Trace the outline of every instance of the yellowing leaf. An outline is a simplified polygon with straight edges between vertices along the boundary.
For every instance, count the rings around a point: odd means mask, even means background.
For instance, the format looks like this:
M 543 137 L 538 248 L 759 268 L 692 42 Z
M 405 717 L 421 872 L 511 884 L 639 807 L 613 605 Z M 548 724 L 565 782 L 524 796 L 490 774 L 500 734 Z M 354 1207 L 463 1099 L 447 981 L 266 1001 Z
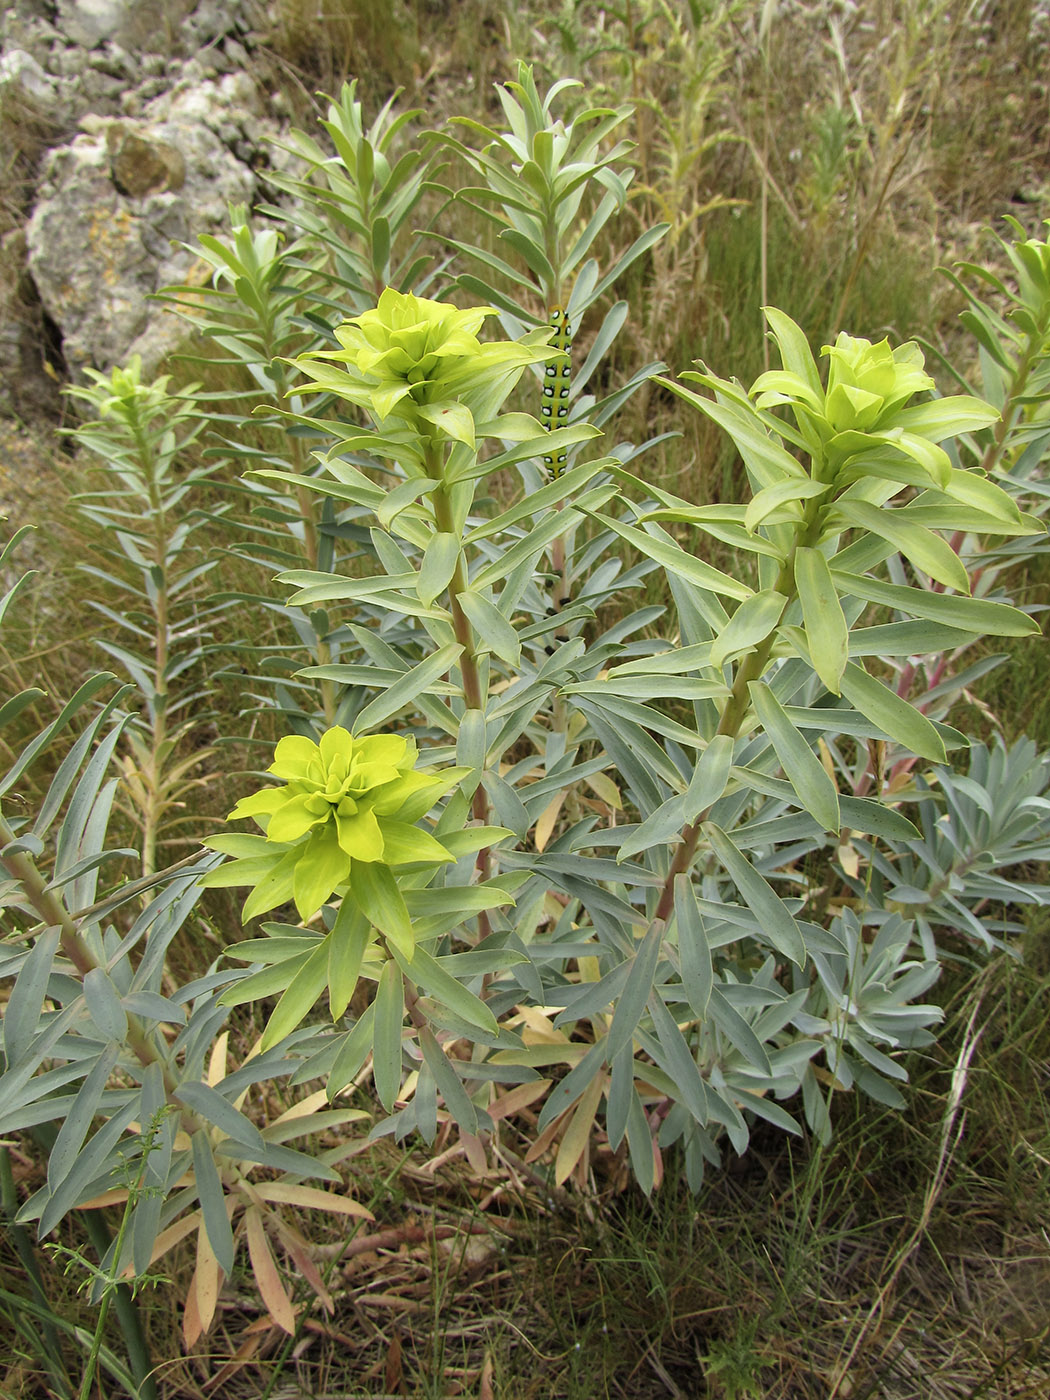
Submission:
M 213 1320 L 222 1279 L 222 1271 L 211 1247 L 205 1229 L 198 1231 L 196 1268 L 190 1290 L 195 1306 L 195 1321 L 199 1331 L 192 1341 L 187 1337 L 187 1346 L 192 1346 L 198 1337 L 209 1330 Z M 186 1316 L 187 1324 L 192 1316 L 188 1298 Z
M 852 843 L 847 843 L 839 846 L 837 850 L 837 857 L 846 875 L 850 878 L 855 879 L 859 878 L 859 855 Z
M 556 1139 L 567 1117 L 569 1110 L 555 1118 L 537 1138 L 525 1154 L 524 1161 L 529 1164 L 541 1157 Z
M 123 1204 L 127 1201 L 129 1193 L 125 1188 L 115 1188 L 104 1192 L 88 1201 L 80 1203 L 77 1208 L 78 1210 L 99 1209 L 116 1204 Z
M 320 1108 L 327 1107 L 327 1090 L 321 1089 L 294 1104 L 270 1123 L 268 1127 L 274 1127 L 288 1122 L 296 1118 L 316 1112 Z
M 548 1015 L 540 1008 L 529 1005 L 520 1005 L 517 1010 L 517 1014 L 509 1024 L 513 1025 L 522 1024 L 526 1027 L 523 1037 L 526 1044 L 546 1043 L 563 1045 L 568 1043 L 568 1037 L 559 1029 L 554 1028 Z
M 326 1311 L 330 1313 L 334 1312 L 334 1301 L 325 1283 L 315 1262 L 310 1255 L 306 1241 L 288 1222 L 279 1216 L 274 1216 L 273 1225 L 295 1266 L 313 1290 Z
M 265 1182 L 254 1186 L 255 1194 L 266 1201 L 290 1204 L 310 1209 L 318 1209 L 369 1220 L 375 1219 L 372 1212 L 347 1196 L 342 1196 L 317 1188 L 283 1182 Z
M 552 835 L 562 806 L 567 796 L 567 790 L 563 789 L 550 800 L 537 822 L 535 830 L 535 844 L 538 852 L 543 852 Z
M 183 1330 L 184 1345 L 187 1350 L 191 1349 L 200 1337 L 203 1330 L 198 1312 L 196 1294 L 196 1274 L 193 1274 L 184 1307 Z
M 487 1111 L 491 1119 L 495 1122 L 518 1113 L 545 1094 L 552 1081 L 544 1079 L 522 1084 L 495 1099 L 489 1106 Z
M 484 1177 L 488 1171 L 488 1164 L 482 1142 L 478 1137 L 471 1133 L 461 1130 L 460 1139 L 464 1153 L 472 1169 L 478 1177 Z
M 585 782 L 600 799 L 616 810 L 622 810 L 622 801 L 619 789 L 614 781 L 606 773 L 598 772 L 586 777 Z
M 266 1236 L 261 1214 L 254 1206 L 246 1212 L 245 1219 L 248 1248 L 253 1272 L 262 1299 L 275 1323 L 290 1336 L 295 1332 L 295 1309 L 284 1287 Z
M 207 1082 L 210 1087 L 214 1087 L 226 1077 L 227 1052 L 229 1037 L 229 1032 L 225 1031 L 218 1038 L 212 1049 L 209 1059 Z
M 607 1081 L 606 1076 L 599 1074 L 586 1088 L 573 1113 L 572 1118 L 559 1146 L 555 1163 L 555 1180 L 558 1185 L 562 1185 L 576 1166 L 588 1146 L 598 1106 Z

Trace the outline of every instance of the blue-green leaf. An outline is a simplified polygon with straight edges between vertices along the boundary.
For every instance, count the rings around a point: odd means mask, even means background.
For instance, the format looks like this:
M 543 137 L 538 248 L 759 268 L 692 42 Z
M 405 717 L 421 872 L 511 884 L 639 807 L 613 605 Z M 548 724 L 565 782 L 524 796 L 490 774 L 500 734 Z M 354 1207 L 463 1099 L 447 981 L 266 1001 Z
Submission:
M 626 983 L 617 1003 L 608 1035 L 607 1056 L 611 1062 L 622 1050 L 630 1047 L 635 1030 L 649 997 L 663 944 L 664 927 L 662 921 L 656 921 L 648 930 L 634 956 Z
M 195 1181 L 202 1211 L 205 1233 L 219 1266 L 228 1277 L 232 1274 L 234 1263 L 234 1246 L 232 1230 L 226 1209 L 224 1189 L 206 1133 L 201 1129 L 192 1135 L 192 1149 Z
M 785 774 L 792 785 L 801 804 L 826 831 L 838 831 L 841 824 L 837 789 L 820 760 L 790 720 L 772 690 L 762 682 L 752 682 L 749 686 L 750 695 L 759 721 L 771 740 Z
M 800 967 L 804 966 L 806 958 L 805 944 L 800 929 L 787 907 L 733 843 L 728 835 L 714 823 L 704 823 L 703 831 L 713 851 L 729 874 L 744 900 L 758 919 L 765 938 L 775 949 Z
M 674 903 L 682 982 L 690 1007 L 698 1019 L 704 1019 L 712 990 L 714 978 L 710 944 L 690 877 L 684 874 L 676 876 L 674 886 Z
M 402 1032 L 404 1013 L 403 984 L 401 971 L 395 961 L 388 960 L 381 974 L 374 1004 L 373 1069 L 376 1091 L 387 1112 L 392 1112 L 401 1085 L 402 1065 Z

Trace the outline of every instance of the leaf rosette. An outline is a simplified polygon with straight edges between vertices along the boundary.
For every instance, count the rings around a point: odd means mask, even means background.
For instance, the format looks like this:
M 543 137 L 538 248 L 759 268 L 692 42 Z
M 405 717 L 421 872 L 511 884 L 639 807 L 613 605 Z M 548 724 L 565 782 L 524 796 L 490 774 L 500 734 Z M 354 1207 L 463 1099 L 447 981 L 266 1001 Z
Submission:
M 237 857 L 208 876 L 208 886 L 253 885 L 242 912 L 245 921 L 292 899 L 302 919 L 310 919 L 340 886 L 353 885 L 354 866 L 446 864 L 455 858 L 433 835 L 415 824 L 461 775 L 461 769 L 436 773 L 418 769 L 416 741 L 395 734 L 355 737 L 338 725 L 325 732 L 317 744 L 305 736 L 287 736 L 278 742 L 269 772 L 284 782 L 240 799 L 226 820 L 250 817 L 264 830 L 266 836 L 218 836 L 204 842 L 212 849 Z

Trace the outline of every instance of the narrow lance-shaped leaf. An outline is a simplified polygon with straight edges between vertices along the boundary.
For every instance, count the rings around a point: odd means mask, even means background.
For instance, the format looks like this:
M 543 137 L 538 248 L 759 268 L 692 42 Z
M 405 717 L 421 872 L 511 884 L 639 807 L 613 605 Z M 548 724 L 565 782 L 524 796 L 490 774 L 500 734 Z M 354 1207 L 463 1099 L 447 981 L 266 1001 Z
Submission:
M 317 1002 L 327 983 L 328 959 L 328 940 L 324 940 L 314 951 L 291 979 L 267 1025 L 261 1041 L 262 1051 L 271 1048 L 298 1026 Z
M 366 919 L 384 934 L 391 946 L 397 948 L 410 963 L 415 949 L 415 935 L 404 897 L 390 868 L 378 862 L 358 862 L 353 863 L 350 892 L 345 898 L 355 900 Z
M 647 1196 L 651 1195 L 655 1182 L 655 1142 L 641 1101 L 633 1087 L 628 1102 L 626 1130 L 631 1164 L 639 1186 Z
M 491 1034 L 496 1034 L 498 1030 L 496 1019 L 487 1005 L 441 965 L 422 947 L 418 947 L 410 964 L 395 946 L 394 955 L 406 976 L 465 1021 Z
M 659 990 L 655 988 L 650 997 L 649 1008 L 663 1054 L 661 1058 L 654 1053 L 654 1057 L 673 1081 L 681 1102 L 702 1126 L 706 1124 L 708 1115 L 707 1093 L 695 1059 L 683 1035 L 660 995 Z M 630 1134 L 630 1119 L 627 1128 Z
M 360 1070 L 373 1046 L 375 1003 L 368 1006 L 353 1028 L 344 1038 L 333 1063 L 326 1088 L 327 1097 L 331 1102 Z
M 723 794 L 730 774 L 734 745 L 733 739 L 726 735 L 714 735 L 698 761 L 686 792 L 669 799 L 641 823 L 634 833 L 623 841 L 617 853 L 617 861 L 621 862 L 640 852 L 664 845 L 715 803 Z
M 245 1228 L 252 1270 L 262 1298 L 273 1320 L 284 1331 L 290 1335 L 295 1332 L 295 1310 L 282 1282 L 267 1239 L 260 1210 L 253 1206 L 245 1214 Z
M 231 1141 L 262 1151 L 265 1144 L 259 1130 L 242 1114 L 215 1088 L 205 1083 L 188 1081 L 180 1085 L 175 1094 L 179 1100 L 222 1131 Z
M 766 487 L 759 491 L 748 504 L 744 519 L 745 529 L 752 533 L 769 517 L 786 505 L 814 498 L 826 494 L 830 488 L 828 484 L 816 481 L 811 478 L 794 476 Z
M 353 733 L 358 736 L 375 729 L 391 717 L 409 707 L 431 684 L 444 676 L 461 655 L 462 647 L 456 644 L 449 644 L 413 667 L 400 679 L 364 707 L 354 722 Z
M 874 533 L 889 542 L 918 569 L 945 586 L 965 594 L 970 592 L 969 578 L 961 561 L 948 542 L 934 532 L 907 519 L 907 507 L 894 510 L 877 507 L 867 502 L 852 499 L 838 501 L 835 512 L 849 524 Z
M 783 613 L 787 600 L 785 596 L 769 589 L 756 594 L 742 602 L 711 646 L 711 665 L 720 668 L 729 657 L 752 648 L 765 640 L 777 625 Z
M 584 1091 L 560 1142 L 555 1161 L 555 1181 L 559 1186 L 567 1179 L 583 1155 L 591 1138 L 600 1101 L 607 1083 L 603 1074 L 594 1078 Z
M 402 1063 L 402 1030 L 404 1014 L 403 984 L 401 971 L 395 961 L 388 960 L 381 974 L 375 1000 L 373 1056 L 373 1071 L 376 1090 L 385 1109 L 391 1113 L 401 1085 Z
M 234 1248 L 232 1231 L 226 1209 L 224 1188 L 205 1131 L 199 1130 L 192 1135 L 192 1148 L 194 1175 L 202 1210 L 204 1226 L 208 1241 L 221 1269 L 228 1276 L 233 1272 Z
M 416 586 L 419 599 L 428 606 L 443 592 L 453 577 L 460 553 L 460 541 L 456 535 L 445 532 L 436 532 L 427 545 Z
M 794 571 L 812 662 L 819 678 L 832 694 L 839 695 L 841 678 L 848 658 L 849 630 L 826 559 L 816 548 L 799 547 L 795 553 Z
M 345 1012 L 358 982 L 365 953 L 373 936 L 371 924 L 352 899 L 346 898 L 341 903 L 328 943 L 328 966 L 329 1008 L 332 1018 L 337 1021 Z
M 611 1063 L 621 1050 L 630 1047 L 635 1029 L 650 995 L 662 947 L 664 930 L 662 922 L 657 920 L 649 929 L 635 953 L 625 986 L 617 1002 L 609 1032 L 607 1044 L 607 1059 Z
M 674 890 L 675 923 L 677 930 L 682 982 L 690 1006 L 696 1016 L 701 1019 L 705 1016 L 713 985 L 714 976 L 710 947 L 704 922 L 698 906 L 690 877 L 684 874 L 676 876 Z
M 46 930 L 37 937 L 11 988 L 3 1019 L 3 1040 L 5 1057 L 8 1069 L 17 1064 L 35 1036 L 60 938 L 60 929 L 56 926 Z
M 893 608 L 916 617 L 921 617 L 963 630 L 997 636 L 1027 636 L 1039 632 L 1038 622 L 1018 609 L 1005 604 L 888 583 L 882 580 L 834 569 L 830 570 L 836 587 L 841 594 L 850 594 L 865 601 Z
M 84 998 L 90 1017 L 107 1040 L 121 1041 L 127 1033 L 127 1018 L 118 993 L 107 973 L 100 967 L 94 967 L 84 976 L 83 987 Z
M 713 851 L 721 862 L 747 904 L 759 920 L 763 935 L 776 950 L 801 967 L 805 964 L 806 950 L 800 929 L 787 907 L 738 849 L 724 831 L 714 823 L 704 823 L 703 831 Z
M 429 1028 L 422 1027 L 419 1034 L 420 1046 L 426 1063 L 450 1113 L 462 1131 L 476 1135 L 478 1128 L 477 1113 L 456 1071 Z
M 751 1065 L 767 1075 L 772 1075 L 772 1068 L 764 1046 L 749 1024 L 731 1004 L 720 989 L 715 987 L 709 1005 L 710 1015 L 722 1032 Z
M 845 669 L 842 680 L 842 692 L 858 711 L 877 725 L 889 737 L 920 756 L 936 763 L 946 764 L 947 758 L 943 743 L 933 724 L 912 705 L 854 663 L 849 663 Z
M 745 584 L 725 574 L 685 551 L 661 530 L 647 531 L 626 524 L 612 517 L 605 516 L 595 511 L 593 517 L 641 552 L 677 576 L 705 591 L 744 600 L 752 596 L 752 590 Z
M 88 1197 L 89 1191 L 97 1182 L 105 1166 L 119 1168 L 121 1152 L 116 1149 L 121 1137 L 142 1110 L 136 1097 L 119 1109 L 93 1134 L 73 1160 L 67 1175 L 41 1210 L 38 1230 L 40 1238 L 45 1237 L 72 1208 Z M 44 1193 L 38 1193 L 26 1204 L 31 1207 Z M 22 1219 L 27 1208 L 23 1207 Z
M 512 667 L 517 667 L 520 661 L 521 643 L 516 630 L 493 603 L 481 594 L 467 589 L 459 595 L 459 602 L 475 630 L 482 649 L 490 651 Z
M 819 400 L 823 394 L 819 373 L 806 337 L 800 327 L 782 311 L 774 307 L 763 307 L 763 314 L 776 340 L 785 369 L 798 376 L 814 396 Z
M 826 831 L 837 831 L 841 825 L 837 790 L 820 760 L 790 720 L 772 690 L 762 682 L 752 682 L 748 688 L 759 721 L 771 740 L 785 774 L 794 788 L 800 803 L 820 824 Z
M 635 1065 L 631 1049 L 624 1049 L 611 1063 L 611 1074 L 607 1093 L 606 1116 L 606 1130 L 610 1147 L 615 1151 L 619 1148 L 626 1130 L 630 1096 L 634 1094 L 634 1079 Z
M 52 1192 L 56 1191 L 69 1173 L 79 1154 L 91 1125 L 98 1112 L 99 1104 L 120 1054 L 120 1044 L 110 1043 L 104 1047 L 83 1082 L 62 1124 L 48 1158 L 47 1181 Z

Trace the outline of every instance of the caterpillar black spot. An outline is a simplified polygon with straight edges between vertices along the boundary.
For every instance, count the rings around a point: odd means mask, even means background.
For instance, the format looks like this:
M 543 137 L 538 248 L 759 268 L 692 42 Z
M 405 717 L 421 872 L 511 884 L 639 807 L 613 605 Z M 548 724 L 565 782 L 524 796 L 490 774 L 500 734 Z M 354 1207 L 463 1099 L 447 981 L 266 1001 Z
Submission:
M 546 365 L 542 392 L 541 415 L 543 425 L 548 432 L 565 425 L 568 418 L 571 381 L 571 354 L 572 332 L 570 321 L 564 307 L 557 305 L 550 310 L 549 322 L 555 333 L 551 341 L 552 347 L 561 352 L 562 358 Z M 564 449 L 556 454 L 546 454 L 542 458 L 550 480 L 557 479 L 565 469 L 568 455 Z

